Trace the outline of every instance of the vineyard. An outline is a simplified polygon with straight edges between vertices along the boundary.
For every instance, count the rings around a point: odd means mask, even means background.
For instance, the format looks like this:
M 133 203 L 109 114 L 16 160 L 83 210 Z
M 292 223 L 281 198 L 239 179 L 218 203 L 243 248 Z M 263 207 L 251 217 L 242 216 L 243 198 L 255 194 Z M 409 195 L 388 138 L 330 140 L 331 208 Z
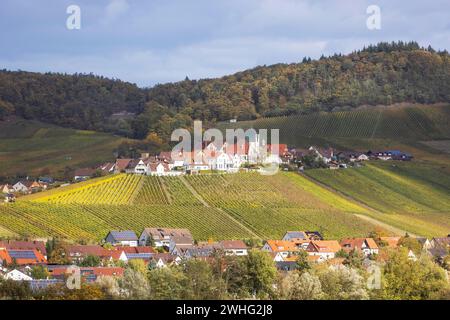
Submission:
M 15 175 L 19 172 L 37 176 L 44 169 L 48 170 L 52 176 L 62 173 L 66 167 L 78 168 L 94 165 L 114 159 L 114 150 L 126 139 L 113 136 L 109 134 L 96 132 L 63 128 L 36 121 L 17 118 L 4 121 L 0 121 L 0 175 Z
M 14 204 L 0 205 L 0 236 L 18 235 L 43 237 L 56 236 L 74 240 L 99 241 L 112 229 L 131 229 L 139 233 L 146 227 L 178 227 L 189 228 L 197 240 L 248 238 L 280 238 L 286 230 L 304 229 L 319 230 L 328 238 L 335 238 L 366 235 L 377 226 L 359 216 L 365 215 L 403 230 L 420 235 L 433 236 L 447 234 L 450 227 L 450 176 L 447 169 L 413 162 L 392 164 L 388 163 L 370 163 L 363 167 L 340 170 L 319 169 L 306 171 L 307 177 L 295 173 L 281 172 L 272 176 L 265 176 L 255 173 L 197 175 L 181 177 L 151 177 L 121 174 L 99 178 L 44 192 L 22 197 Z
M 223 124 L 222 128 L 280 129 L 280 142 L 295 146 L 305 146 L 309 144 L 328 144 L 336 142 L 336 138 L 361 139 L 385 139 L 421 141 L 450 138 L 450 108 L 447 104 L 437 106 L 383 107 L 361 109 L 328 113 L 316 113 L 308 115 L 289 116 L 270 118 L 263 118 L 252 121 L 242 121 L 235 124 Z
M 20 198 L 15 204 L 0 205 L 0 226 L 19 235 L 44 237 L 52 235 L 70 239 L 99 240 L 111 229 L 131 229 L 139 233 L 146 227 L 159 226 L 189 228 L 197 239 L 251 238 L 256 236 L 261 238 L 280 237 L 287 229 L 319 229 L 329 236 L 366 235 L 374 226 L 356 217 L 351 213 L 366 213 L 365 209 L 349 201 L 310 182 L 305 178 L 293 173 L 282 173 L 272 176 L 264 176 L 254 173 L 231 175 L 206 175 L 179 177 L 147 177 L 123 174 L 104 177 Z
M 378 214 L 371 212 L 366 213 L 369 215 L 394 226 L 400 227 L 415 233 L 429 236 L 438 234 L 446 235 L 450 229 L 450 175 L 443 169 L 415 163 L 403 163 L 394 165 L 387 163 L 369 164 L 362 168 L 356 168 L 349 170 L 313 170 L 307 171 L 307 175 L 377 210 L 383 214 Z

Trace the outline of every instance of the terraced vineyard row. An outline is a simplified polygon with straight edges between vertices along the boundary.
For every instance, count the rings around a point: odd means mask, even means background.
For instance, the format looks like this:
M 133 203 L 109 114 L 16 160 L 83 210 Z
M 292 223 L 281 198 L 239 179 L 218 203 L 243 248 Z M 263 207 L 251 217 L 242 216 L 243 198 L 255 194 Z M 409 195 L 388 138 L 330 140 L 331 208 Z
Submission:
M 130 202 L 143 177 L 135 175 L 122 175 L 114 176 L 108 179 L 104 179 L 94 183 L 84 185 L 80 187 L 66 191 L 64 189 L 54 193 L 52 195 L 36 198 L 34 201 L 58 204 L 69 204 L 73 203 L 86 204 L 126 204 Z
M 326 238 L 341 238 L 349 235 L 358 236 L 365 236 L 374 229 L 373 225 L 362 220 L 350 214 L 339 211 L 334 211 L 311 209 L 281 208 L 277 209 L 271 208 L 255 208 L 244 210 L 240 210 L 233 208 L 225 208 L 225 211 L 229 213 L 244 223 L 248 227 L 255 231 L 263 238 L 269 238 L 280 239 L 286 231 L 286 227 L 289 226 L 291 230 L 319 230 Z
M 170 204 L 170 199 L 166 193 L 164 189 L 163 183 L 159 177 L 149 176 L 151 177 L 143 177 L 144 181 L 142 188 L 140 189 L 136 199 L 135 199 L 134 203 L 139 204 Z
M 202 205 L 199 201 L 183 183 L 179 177 L 144 177 L 145 181 L 134 202 L 136 204 L 161 204 L 185 206 L 191 206 Z
M 185 177 L 189 182 L 200 195 L 210 204 L 219 207 L 235 207 L 239 208 L 270 207 L 291 207 L 294 205 L 289 201 L 277 190 L 270 184 L 268 178 L 256 173 L 245 173 L 247 174 L 211 176 L 203 175 Z
M 301 145 L 312 138 L 324 139 L 345 138 L 355 138 L 370 139 L 374 138 L 385 139 L 424 140 L 450 138 L 450 106 L 415 106 L 413 107 L 379 108 L 371 108 L 329 113 L 317 113 L 309 115 L 290 116 L 258 119 L 253 121 L 243 121 L 233 125 L 227 124 L 222 127 L 231 128 L 280 129 L 280 140 L 291 145 Z
M 197 206 L 137 205 L 98 205 L 60 204 L 29 202 L 24 201 L 13 205 L 0 206 L 0 225 L 8 226 L 8 229 L 20 235 L 41 237 L 58 236 L 71 239 L 100 241 L 110 230 L 119 229 L 131 229 L 140 234 L 145 227 L 178 227 L 189 228 L 196 239 L 205 240 L 212 238 L 217 239 L 233 239 L 250 238 L 251 236 L 246 230 L 236 223 L 226 214 L 216 209 Z
M 363 168 L 333 171 L 329 170 L 311 170 L 307 172 L 309 176 L 366 204 L 378 210 L 384 214 L 368 213 L 374 217 L 393 225 L 408 227 L 410 231 L 425 235 L 447 234 L 450 227 L 450 179 L 448 174 L 436 168 L 429 168 L 425 165 L 410 163 L 392 165 L 383 163 L 375 165 L 368 165 Z

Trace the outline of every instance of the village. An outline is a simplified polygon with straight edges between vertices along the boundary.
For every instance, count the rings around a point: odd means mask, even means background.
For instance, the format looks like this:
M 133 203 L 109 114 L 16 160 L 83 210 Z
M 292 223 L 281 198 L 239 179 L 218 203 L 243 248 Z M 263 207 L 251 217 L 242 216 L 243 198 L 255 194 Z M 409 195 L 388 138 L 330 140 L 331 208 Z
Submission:
M 124 271 L 131 262 L 138 260 L 149 270 L 178 266 L 191 259 L 199 259 L 207 262 L 221 254 L 227 256 L 246 257 L 252 249 L 268 254 L 275 267 L 281 272 L 295 271 L 301 266 L 300 261 L 312 265 L 322 264 L 330 268 L 344 267 L 357 257 L 361 259 L 363 268 L 368 268 L 375 262 L 382 263 L 386 262 L 388 250 L 397 250 L 402 247 L 406 248 L 409 260 L 416 261 L 422 253 L 445 267 L 445 260 L 448 256 L 450 245 L 450 235 L 442 238 L 414 238 L 407 235 L 403 237 L 393 236 L 379 236 L 375 234 L 364 238 L 324 239 L 319 231 L 287 231 L 281 239 L 271 239 L 258 243 L 248 240 L 196 241 L 189 230 L 181 229 L 152 227 L 144 229 L 139 236 L 132 230 L 110 231 L 101 243 L 86 245 L 62 242 L 55 248 L 55 239 L 43 240 L 8 240 L 0 241 L 0 274 L 3 279 L 26 282 L 33 290 L 38 291 L 59 283 L 64 283 L 73 270 L 73 266 L 79 266 L 82 279 L 87 283 L 94 283 L 102 277 L 122 278 Z
M 189 174 L 228 174 L 252 171 L 261 171 L 265 166 L 274 165 L 285 171 L 301 171 L 317 168 L 327 168 L 331 170 L 344 169 L 351 167 L 361 167 L 365 161 L 412 161 L 413 155 L 397 150 L 357 152 L 351 151 L 340 151 L 333 148 L 323 148 L 312 146 L 304 149 L 296 148 L 291 148 L 284 144 L 271 145 L 259 140 L 258 135 L 255 141 L 242 144 L 226 145 L 228 144 L 217 145 L 213 142 L 204 143 L 201 150 L 192 152 L 183 151 L 175 154 L 169 151 L 163 151 L 158 154 L 142 153 L 139 158 L 119 158 L 114 162 L 108 162 L 92 167 L 80 168 L 73 170 L 73 178 L 69 181 L 55 181 L 54 177 L 46 176 L 36 178 L 28 177 L 18 180 L 14 183 L 0 185 L 0 191 L 3 195 L 4 202 L 13 202 L 17 196 L 34 193 L 56 187 L 64 187 L 70 184 L 106 175 L 121 173 L 152 176 L 177 176 Z

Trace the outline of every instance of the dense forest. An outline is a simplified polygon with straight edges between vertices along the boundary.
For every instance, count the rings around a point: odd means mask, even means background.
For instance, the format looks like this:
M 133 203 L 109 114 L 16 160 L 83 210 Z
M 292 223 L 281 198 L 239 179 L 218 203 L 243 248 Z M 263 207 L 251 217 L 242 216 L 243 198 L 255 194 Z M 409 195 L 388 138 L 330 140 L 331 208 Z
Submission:
M 145 92 L 135 85 L 118 80 L 111 80 L 100 76 L 77 74 L 71 75 L 52 73 L 41 74 L 21 71 L 13 72 L 2 70 L 0 74 L 0 118 L 12 114 L 28 119 L 34 119 L 67 127 L 103 131 L 111 131 L 105 119 L 118 112 L 138 113 L 142 112 L 145 100 Z
M 33 118 L 69 127 L 109 131 L 140 139 L 147 137 L 154 142 L 166 140 L 174 128 L 190 126 L 192 119 L 200 119 L 208 123 L 236 118 L 242 120 L 273 116 L 310 113 L 320 111 L 333 111 L 350 109 L 362 105 L 387 105 L 400 102 L 434 103 L 450 101 L 450 57 L 447 51 L 437 52 L 430 47 L 422 48 L 415 42 L 401 42 L 380 43 L 346 55 L 339 54 L 314 60 L 305 57 L 301 63 L 261 66 L 231 75 L 213 79 L 192 80 L 186 79 L 180 82 L 158 85 L 148 89 L 141 89 L 129 83 L 87 75 L 40 74 L 21 72 L 0 72 L 0 115 L 14 114 L 27 118 Z M 126 111 L 137 116 L 115 118 L 110 116 L 120 111 Z

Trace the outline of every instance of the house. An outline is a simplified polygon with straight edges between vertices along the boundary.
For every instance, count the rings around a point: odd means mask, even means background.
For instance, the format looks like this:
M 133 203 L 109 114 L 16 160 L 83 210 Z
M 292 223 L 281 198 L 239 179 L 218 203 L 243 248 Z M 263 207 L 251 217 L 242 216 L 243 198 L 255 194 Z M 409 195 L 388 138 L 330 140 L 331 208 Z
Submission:
M 313 255 L 320 256 L 325 260 L 329 259 L 334 258 L 336 253 L 341 250 L 341 246 L 339 244 L 336 240 L 321 240 L 317 241 L 311 241 L 308 246 L 306 250 L 307 251 L 309 255 Z
M 9 255 L 6 249 L 0 249 L 0 271 L 2 267 L 3 268 L 4 268 L 13 262 L 12 258 Z
M 425 250 L 427 250 L 431 248 L 431 242 L 426 238 L 419 237 L 415 239 L 422 245 L 422 249 Z
M 96 281 L 98 277 L 102 276 L 117 277 L 122 277 L 124 273 L 124 268 L 118 267 L 80 267 L 80 273 L 81 277 L 84 281 L 92 283 Z M 69 266 L 57 266 L 57 267 L 48 270 L 52 278 L 63 280 L 66 278 L 69 273 L 68 270 Z
M 348 151 L 340 151 L 342 152 L 338 152 L 336 155 L 337 160 L 342 161 L 356 162 L 367 161 L 369 160 L 369 156 L 368 156 L 365 154 L 360 152 Z
M 145 228 L 139 238 L 139 244 L 142 246 L 149 244 L 154 247 L 168 247 L 169 249 L 171 238 L 177 236 L 186 238 L 190 238 L 189 243 L 193 244 L 193 237 L 188 229 L 164 228 Z
M 308 239 L 308 238 L 305 232 L 301 231 L 287 231 L 283 237 L 282 240 L 285 241 L 290 241 L 294 239 L 300 239 L 304 240 Z
M 148 175 L 157 176 L 165 176 L 170 174 L 170 169 L 168 164 L 163 162 L 157 162 L 155 163 L 148 163 L 147 168 L 147 173 Z
M 224 240 L 219 242 L 220 247 L 224 252 L 227 255 L 231 255 L 244 256 L 248 254 L 248 248 L 246 244 L 243 241 L 239 240 Z
M 160 268 L 167 267 L 171 265 L 176 265 L 180 263 L 182 259 L 179 256 L 173 255 L 169 253 L 157 253 L 152 256 L 150 263 L 151 266 L 156 268 Z
M 329 162 L 333 160 L 334 156 L 334 151 L 332 148 L 328 148 L 322 149 L 324 148 L 318 148 L 314 146 L 312 146 L 308 149 L 311 154 L 315 155 L 317 159 L 321 159 L 324 163 L 328 164 Z
M 120 173 L 125 172 L 129 164 L 133 159 L 116 159 L 115 167 L 114 169 L 114 173 Z
M 7 272 L 4 277 L 6 279 L 17 281 L 29 281 L 33 280 L 32 277 L 31 277 L 24 273 L 16 269 L 13 270 L 8 272 Z
M 289 255 L 297 253 L 299 249 L 294 242 L 290 241 L 276 240 L 267 240 L 261 250 L 264 251 L 279 254 L 278 257 L 275 255 L 274 259 L 283 259 L 289 256 Z
M 428 250 L 429 253 L 436 257 L 444 257 L 448 255 L 449 254 L 450 246 L 450 235 L 446 237 L 437 238 L 433 238 L 430 242 L 430 247 Z
M 344 251 L 348 253 L 354 250 L 362 252 L 364 256 L 368 256 L 373 254 L 377 254 L 379 253 L 379 249 L 377 245 L 373 239 L 371 238 L 347 238 L 349 239 L 345 239 L 341 240 L 340 245 Z
M 46 185 L 52 184 L 54 183 L 54 179 L 51 177 L 39 177 L 38 180 L 39 183 L 44 184 L 48 184 Z
M 124 230 L 126 231 L 110 231 L 106 237 L 104 241 L 113 245 L 129 246 L 134 247 L 138 245 L 138 238 L 136 235 L 134 231 L 128 230 Z
M 401 238 L 402 237 L 380 237 L 380 240 L 385 243 L 387 247 L 392 248 L 396 248 L 398 247 L 398 243 Z
M 3 194 L 8 194 L 12 193 L 16 191 L 13 187 L 12 185 L 8 184 L 3 184 L 5 185 L 0 185 L 0 192 L 5 193 Z
M 96 169 L 99 170 L 106 174 L 113 174 L 115 171 L 116 163 L 108 162 L 101 165 Z
M 46 260 L 47 258 L 46 244 L 42 241 L 23 241 L 7 240 L 5 241 L 0 241 L 0 249 L 19 250 L 36 250 L 41 253 L 44 257 Z
M 37 191 L 42 188 L 41 184 L 40 184 L 36 181 L 24 180 L 19 181 L 13 185 L 14 192 L 29 193 Z
M 217 249 L 219 249 L 219 244 L 215 243 L 211 244 L 207 243 L 206 244 L 202 244 L 191 246 L 187 246 L 185 250 L 181 249 L 181 253 L 179 256 L 189 259 L 190 258 L 201 258 L 208 257 L 212 256 Z
M 96 170 L 91 168 L 81 168 L 74 171 L 74 181 L 84 181 L 89 179 L 95 175 Z
M 191 237 L 187 236 L 179 235 L 175 235 L 170 238 L 169 247 L 169 252 L 175 255 L 178 255 L 183 256 L 186 250 L 193 247 L 194 242 L 193 241 Z
M 145 175 L 147 172 L 147 166 L 143 160 L 141 159 L 131 159 L 125 169 L 125 173 L 132 174 L 138 174 Z
M 0 249 L 0 264 L 3 266 L 13 264 L 22 266 L 27 265 L 35 265 L 46 264 L 47 262 L 46 258 L 37 250 L 20 250 L 4 249 Z
M 408 259 L 413 261 L 417 261 L 417 257 L 416 256 L 412 250 L 409 250 L 408 253 Z
M 307 239 L 312 240 L 323 240 L 323 237 L 320 232 L 316 231 L 304 231 L 307 237 Z
M 64 249 L 66 253 L 66 257 L 71 261 L 75 263 L 79 263 L 83 261 L 87 256 L 94 256 L 98 257 L 103 260 L 104 259 L 109 259 L 111 256 L 111 252 L 99 245 L 65 245 Z
M 138 246 L 134 247 L 122 246 L 117 246 L 114 248 L 116 253 L 111 255 L 113 260 L 117 260 L 127 262 L 131 260 L 142 260 L 146 263 L 148 263 L 153 255 L 157 252 L 151 247 L 147 246 Z

